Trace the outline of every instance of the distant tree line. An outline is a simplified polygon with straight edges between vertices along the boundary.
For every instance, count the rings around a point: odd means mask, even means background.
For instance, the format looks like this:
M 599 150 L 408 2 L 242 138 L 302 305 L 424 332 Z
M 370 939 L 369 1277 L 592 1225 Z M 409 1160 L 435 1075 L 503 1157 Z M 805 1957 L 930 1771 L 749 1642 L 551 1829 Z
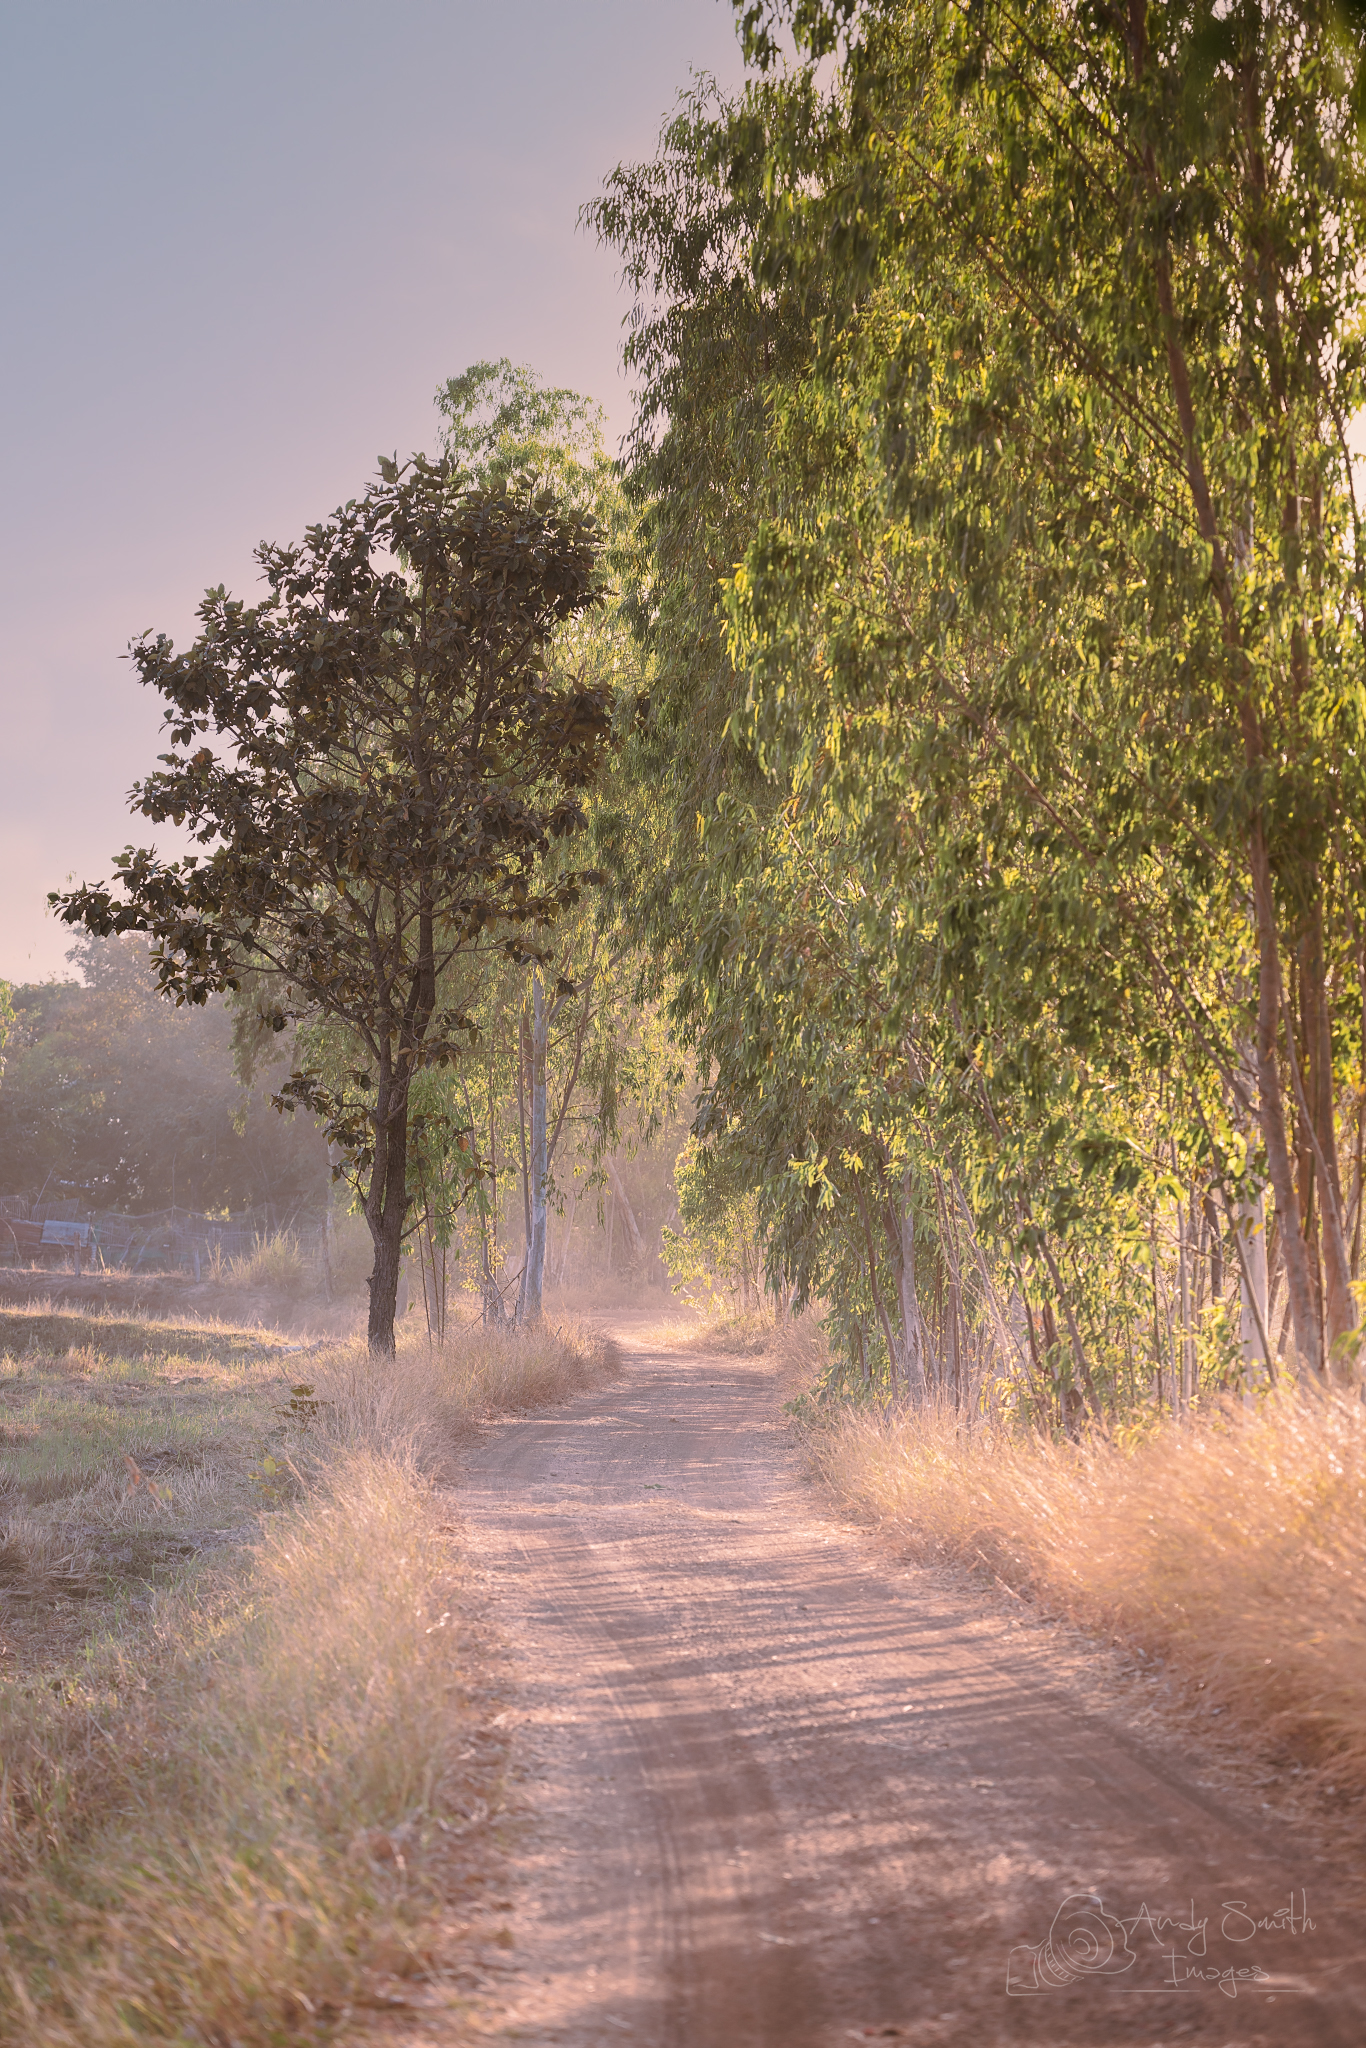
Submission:
M 0 1097 L 0 1196 L 78 1201 L 86 1207 L 139 1213 L 181 1207 L 204 1213 L 266 1211 L 281 1225 L 299 1216 L 320 1217 L 328 1196 L 329 1178 L 324 1142 L 312 1120 L 283 1120 L 270 1108 L 268 1076 L 250 1088 L 233 1071 L 233 1016 L 221 999 L 200 1009 L 177 1010 L 160 998 L 145 939 L 84 939 L 68 955 L 78 977 L 15 985 Z

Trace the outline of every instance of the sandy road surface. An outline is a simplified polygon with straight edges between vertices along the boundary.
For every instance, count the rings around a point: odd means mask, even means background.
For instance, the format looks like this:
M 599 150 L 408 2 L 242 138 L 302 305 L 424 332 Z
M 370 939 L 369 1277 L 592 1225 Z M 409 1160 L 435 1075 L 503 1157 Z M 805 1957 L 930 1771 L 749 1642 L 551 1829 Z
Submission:
M 1202 1787 L 1086 1708 L 1047 1668 L 1045 1639 L 1009 1626 L 934 1571 L 894 1569 L 827 1517 L 795 1466 L 765 1363 L 654 1349 L 621 1328 L 628 1373 L 618 1384 L 539 1417 L 496 1425 L 470 1458 L 461 1501 L 521 1668 L 520 1749 L 535 1771 L 529 1876 L 512 1918 L 505 2037 L 572 2048 L 634 2042 L 665 2048 L 825 2048 L 856 2038 L 938 2043 L 1366 2044 L 1366 1933 L 1342 1912 L 1343 1881 L 1263 1813 Z M 1109 1917 L 1063 1901 L 1094 1890 Z

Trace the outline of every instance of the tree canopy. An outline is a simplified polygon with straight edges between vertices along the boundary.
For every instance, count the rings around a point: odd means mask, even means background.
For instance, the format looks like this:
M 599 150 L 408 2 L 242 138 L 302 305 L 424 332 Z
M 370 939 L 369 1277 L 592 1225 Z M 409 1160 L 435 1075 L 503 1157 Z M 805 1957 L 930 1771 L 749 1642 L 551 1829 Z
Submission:
M 964 1347 L 985 1346 L 1051 1415 L 1099 1411 L 1146 1367 L 1178 1404 L 1191 1393 L 1214 1274 L 1242 1277 L 1241 1370 L 1275 1372 L 1271 1309 L 1281 1281 L 1300 1366 L 1319 1374 L 1354 1351 L 1361 1181 L 1364 559 L 1348 430 L 1361 405 L 1366 163 L 1355 116 L 1355 58 L 1328 6 L 958 7 L 878 2 L 859 8 L 800 4 L 743 11 L 757 76 L 730 102 L 705 85 L 685 98 L 653 164 L 619 169 L 590 213 L 637 291 L 625 352 L 640 394 L 629 476 L 651 539 L 636 612 L 656 671 L 637 771 L 668 794 L 668 852 L 623 880 L 677 974 L 674 1015 L 712 1072 L 699 1134 L 746 1163 L 776 1279 L 824 1294 L 851 1366 L 875 1357 L 906 1387 L 956 1374 Z
M 116 885 L 86 886 L 54 899 L 64 919 L 98 933 L 146 931 L 162 991 L 191 1003 L 255 977 L 274 1028 L 304 1017 L 333 1021 L 355 1046 L 355 1067 L 339 1086 L 300 1067 L 280 1093 L 313 1109 L 367 1181 L 363 1204 L 376 1249 L 370 1313 L 371 1347 L 391 1350 L 399 1257 L 411 1194 L 407 1174 L 410 1090 L 420 1070 L 451 1060 L 469 1041 L 470 1017 L 448 993 L 458 960 L 491 949 L 518 954 L 579 895 L 584 873 L 546 857 L 582 824 L 583 795 L 599 771 L 610 729 L 610 693 L 546 665 L 546 647 L 562 622 L 596 603 L 597 534 L 591 517 L 542 493 L 466 488 L 450 463 L 383 462 L 379 480 L 292 546 L 262 545 L 258 554 L 269 595 L 255 608 L 213 589 L 200 607 L 201 637 L 178 655 L 164 636 L 143 638 L 132 650 L 141 678 L 165 698 L 171 750 L 132 794 L 133 809 L 154 822 L 182 821 L 207 852 L 170 861 L 130 847 L 116 860 Z

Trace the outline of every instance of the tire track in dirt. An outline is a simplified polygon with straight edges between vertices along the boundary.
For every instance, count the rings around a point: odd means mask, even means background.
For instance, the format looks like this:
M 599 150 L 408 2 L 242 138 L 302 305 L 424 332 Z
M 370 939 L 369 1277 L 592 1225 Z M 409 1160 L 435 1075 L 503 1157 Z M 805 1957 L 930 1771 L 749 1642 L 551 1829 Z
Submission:
M 1366 2037 L 1366 1943 L 1333 1909 L 1344 1880 L 1270 1819 L 1205 1786 L 1072 1697 L 1047 1669 L 1046 1653 L 934 1572 L 871 1559 L 865 1538 L 822 1517 L 778 1418 L 774 1374 L 763 1363 L 656 1349 L 620 1329 L 625 1379 L 543 1415 L 495 1425 L 469 1459 L 460 1492 L 474 1550 L 494 1578 L 495 1610 L 521 1664 L 520 1752 L 537 1777 L 503 2038 L 575 2048 L 633 2040 L 653 2048 L 831 2048 L 852 2038 L 938 2043 L 1194 2043 L 1357 2048 Z M 1075 1905 L 1038 1956 L 1064 1898 L 1095 1891 L 1104 1910 Z

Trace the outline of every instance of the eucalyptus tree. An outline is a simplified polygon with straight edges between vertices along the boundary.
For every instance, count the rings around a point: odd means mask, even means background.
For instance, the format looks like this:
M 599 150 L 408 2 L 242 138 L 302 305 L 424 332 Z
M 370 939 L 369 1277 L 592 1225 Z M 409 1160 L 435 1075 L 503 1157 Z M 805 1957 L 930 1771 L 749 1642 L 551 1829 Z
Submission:
M 997 1252 L 1053 1301 L 1083 1390 L 1093 1365 L 1085 1326 L 1104 1332 L 1104 1274 L 1142 1268 L 1140 1224 L 1210 1182 L 1243 1203 L 1269 1175 L 1300 1360 L 1312 1370 L 1351 1346 L 1355 1314 L 1336 1108 L 1361 1072 L 1363 566 L 1345 428 L 1360 403 L 1361 159 L 1351 78 L 1327 7 L 1083 9 L 871 4 L 856 10 L 814 3 L 745 10 L 752 55 L 769 65 L 782 21 L 806 60 L 728 104 L 696 94 L 667 132 L 655 164 L 618 171 L 593 213 L 639 294 L 626 352 L 643 390 L 633 461 L 654 541 L 640 612 L 659 673 L 639 762 L 673 793 L 675 837 L 642 897 L 681 970 L 680 1018 L 711 1050 L 731 1108 L 750 1090 L 760 1121 L 801 1073 L 801 1103 L 828 1108 L 851 1071 L 888 1075 L 890 1123 L 930 1164 L 947 1144 Z M 782 966 L 794 1017 L 820 1015 L 822 961 L 849 986 L 844 1057 L 800 1060 L 771 1025 Z M 769 1181 L 794 1218 L 793 1168 Z
M 1032 725 L 1062 743 L 1092 825 L 1069 856 L 1069 829 L 1035 803 L 1064 868 L 1091 874 L 1107 839 L 1126 851 L 1104 892 L 1199 1064 L 1218 1077 L 1231 1125 L 1252 1118 L 1271 1185 L 1300 1361 L 1312 1371 L 1351 1350 L 1356 1321 L 1336 1108 L 1361 1059 L 1362 790 L 1366 562 L 1347 434 L 1362 401 L 1366 157 L 1358 121 L 1356 54 L 1328 0 L 1080 9 L 1045 0 L 969 8 L 873 2 L 857 12 L 841 4 L 749 9 L 751 50 L 770 63 L 772 22 L 784 18 L 813 59 L 847 35 L 832 117 L 815 149 L 804 131 L 764 141 L 774 205 L 758 269 L 826 303 L 832 262 L 848 280 L 840 326 L 847 335 L 877 302 L 885 312 L 876 406 L 887 499 L 923 545 L 936 600 L 907 622 L 911 661 L 925 674 L 944 647 L 943 621 L 989 618 L 1006 651 L 989 725 L 951 661 L 939 660 L 939 684 L 997 745 Z M 1170 946 L 1169 905 L 1181 893 L 1225 927 L 1221 1015 L 1185 984 L 1186 957 L 1202 979 L 1201 948 Z
M 357 1051 L 349 1072 L 297 1067 L 279 1097 L 315 1111 L 363 1184 L 363 1208 L 376 1250 L 368 1316 L 371 1349 L 391 1353 L 400 1253 L 412 1196 L 408 1165 L 411 1095 L 419 1074 L 457 1058 L 472 1029 L 455 970 L 462 959 L 494 951 L 522 959 L 584 886 L 585 874 L 560 858 L 603 762 L 611 725 L 610 690 L 546 662 L 557 631 L 598 602 L 599 533 L 590 515 L 541 491 L 471 488 L 451 462 L 382 462 L 378 479 L 293 546 L 262 545 L 257 553 L 269 594 L 254 608 L 213 589 L 200 605 L 201 636 L 179 654 L 165 636 L 144 636 L 131 650 L 140 676 L 166 700 L 170 751 L 131 795 L 132 809 L 154 823 L 175 820 L 205 849 L 174 861 L 131 847 L 116 859 L 117 885 L 85 886 L 52 899 L 62 917 L 95 933 L 148 932 L 161 992 L 191 1004 L 263 975 L 275 1029 L 294 1019 L 330 1022 Z

